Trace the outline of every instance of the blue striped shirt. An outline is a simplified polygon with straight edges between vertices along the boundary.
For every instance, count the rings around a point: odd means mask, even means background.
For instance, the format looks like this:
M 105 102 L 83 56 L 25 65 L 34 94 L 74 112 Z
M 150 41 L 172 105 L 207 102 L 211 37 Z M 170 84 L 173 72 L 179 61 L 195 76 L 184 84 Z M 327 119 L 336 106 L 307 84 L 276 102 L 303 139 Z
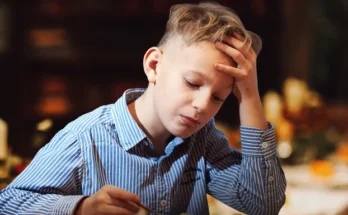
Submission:
M 55 214 L 59 215 L 72 214 L 78 202 L 84 197 L 92 195 L 105 185 L 113 185 L 137 194 L 141 197 L 141 203 L 161 214 L 179 214 L 183 212 L 190 214 L 209 214 L 206 194 L 210 194 L 230 206 L 242 212 L 249 214 L 277 214 L 284 203 L 286 182 L 276 151 L 274 128 L 270 124 L 270 129 L 265 132 L 255 128 L 241 127 L 242 152 L 230 147 L 225 135 L 215 128 L 214 119 L 191 137 L 184 139 L 176 137 L 167 145 L 164 155 L 157 157 L 152 156 L 153 148 L 150 141 L 132 117 L 126 105 L 142 94 L 144 90 L 140 89 L 133 89 L 125 92 L 123 96 L 114 104 L 106 105 L 82 116 L 70 123 L 56 134 L 49 143 L 40 150 L 27 168 L 6 188 L 0 192 L 0 214 Z

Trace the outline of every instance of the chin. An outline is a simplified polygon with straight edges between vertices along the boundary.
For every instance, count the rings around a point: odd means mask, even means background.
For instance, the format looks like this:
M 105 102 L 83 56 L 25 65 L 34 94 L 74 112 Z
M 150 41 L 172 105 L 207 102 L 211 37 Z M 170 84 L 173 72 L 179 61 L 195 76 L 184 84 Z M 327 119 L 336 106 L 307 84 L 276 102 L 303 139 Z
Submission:
M 191 134 L 172 134 L 175 136 L 180 138 L 185 139 L 191 136 L 192 136 L 193 133 L 189 133 Z
M 173 136 L 183 138 L 183 139 L 187 138 L 191 136 L 196 132 L 197 132 L 196 130 L 184 129 L 185 130 L 181 129 L 170 129 L 168 130 Z

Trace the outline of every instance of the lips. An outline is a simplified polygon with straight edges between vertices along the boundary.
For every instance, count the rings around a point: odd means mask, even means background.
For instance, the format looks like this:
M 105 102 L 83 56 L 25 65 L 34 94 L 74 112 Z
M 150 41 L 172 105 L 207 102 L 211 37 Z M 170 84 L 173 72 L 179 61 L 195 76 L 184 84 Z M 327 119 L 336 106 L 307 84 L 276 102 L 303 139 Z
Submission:
M 196 127 L 200 124 L 199 121 L 193 118 L 181 115 L 183 125 L 184 124 L 192 127 Z

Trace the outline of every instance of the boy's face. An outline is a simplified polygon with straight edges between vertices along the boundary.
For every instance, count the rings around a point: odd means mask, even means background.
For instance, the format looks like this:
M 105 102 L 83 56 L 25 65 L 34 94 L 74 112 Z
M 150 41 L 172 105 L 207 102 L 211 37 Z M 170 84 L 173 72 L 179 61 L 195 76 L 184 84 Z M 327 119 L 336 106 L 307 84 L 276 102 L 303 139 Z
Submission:
M 172 39 L 164 46 L 161 58 L 158 62 L 156 69 L 156 79 L 154 87 L 154 107 L 159 119 L 165 128 L 173 135 L 184 138 L 188 137 L 199 130 L 214 117 L 221 107 L 224 101 L 233 89 L 233 77 L 219 71 L 214 68 L 214 63 L 222 63 L 232 66 L 236 66 L 235 62 L 229 57 L 216 49 L 214 43 L 204 42 L 197 43 L 189 46 L 184 46 L 182 40 L 178 37 Z

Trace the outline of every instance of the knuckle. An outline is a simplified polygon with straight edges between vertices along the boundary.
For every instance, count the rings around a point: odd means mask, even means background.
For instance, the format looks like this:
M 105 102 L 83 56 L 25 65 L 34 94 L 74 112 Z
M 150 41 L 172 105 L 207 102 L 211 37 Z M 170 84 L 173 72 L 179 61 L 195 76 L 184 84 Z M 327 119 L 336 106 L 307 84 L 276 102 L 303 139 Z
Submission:
M 255 64 L 257 59 L 257 57 L 255 53 L 251 53 L 250 56 L 250 60 L 252 64 Z
M 108 189 L 108 185 L 103 186 L 100 190 L 102 192 L 106 191 Z
M 111 185 L 106 185 L 101 188 L 105 190 L 110 189 Z
M 227 52 L 229 48 L 229 46 L 225 44 L 221 44 L 221 49 L 225 52 Z
M 105 200 L 105 199 L 104 195 L 96 195 L 95 198 L 95 202 L 100 203 L 104 202 Z
M 248 76 L 248 71 L 247 70 L 243 70 L 241 73 L 241 77 L 244 78 Z
M 257 55 L 253 48 L 251 48 L 250 54 L 252 58 L 252 59 L 256 60 Z
M 248 71 L 252 70 L 252 65 L 251 64 L 247 64 L 246 67 L 246 71 Z
M 226 67 L 222 65 L 219 65 L 218 68 L 220 71 L 225 71 L 226 69 Z
M 241 52 L 236 52 L 235 55 L 236 60 L 237 59 L 241 59 L 242 57 L 242 56 Z

